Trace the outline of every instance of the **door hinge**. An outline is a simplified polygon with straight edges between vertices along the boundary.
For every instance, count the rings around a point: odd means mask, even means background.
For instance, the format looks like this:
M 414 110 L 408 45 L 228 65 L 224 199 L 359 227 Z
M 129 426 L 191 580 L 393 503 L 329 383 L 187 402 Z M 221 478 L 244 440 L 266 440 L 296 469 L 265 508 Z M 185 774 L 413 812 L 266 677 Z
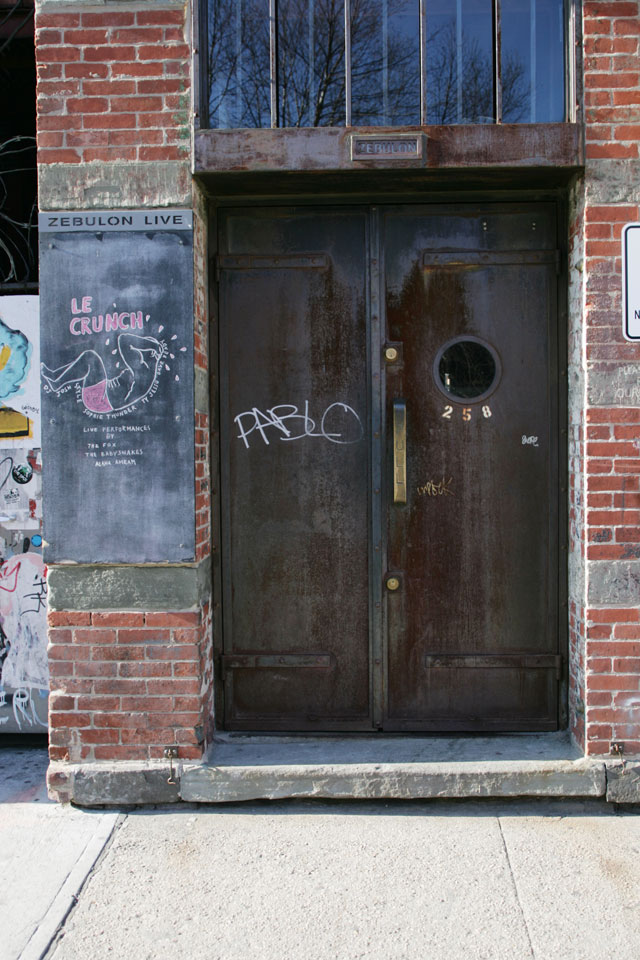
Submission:
M 557 655 L 555 658 L 555 662 L 556 678 L 558 681 L 562 679 L 564 664 L 564 657 L 561 655 Z

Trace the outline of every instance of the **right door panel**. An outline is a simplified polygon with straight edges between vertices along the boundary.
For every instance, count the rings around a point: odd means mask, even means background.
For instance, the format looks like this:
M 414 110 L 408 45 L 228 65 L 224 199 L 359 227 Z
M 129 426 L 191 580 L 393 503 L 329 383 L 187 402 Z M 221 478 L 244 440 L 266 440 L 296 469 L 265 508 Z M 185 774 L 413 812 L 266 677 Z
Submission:
M 557 523 L 556 238 L 554 211 L 551 206 L 499 206 L 425 211 L 419 208 L 391 209 L 382 216 L 388 346 L 396 348 L 386 365 L 388 574 L 386 596 L 387 635 L 384 727 L 389 730 L 549 730 L 558 726 Z M 393 434 L 393 406 L 406 412 L 406 498 L 394 483 L 403 467 L 402 440 Z

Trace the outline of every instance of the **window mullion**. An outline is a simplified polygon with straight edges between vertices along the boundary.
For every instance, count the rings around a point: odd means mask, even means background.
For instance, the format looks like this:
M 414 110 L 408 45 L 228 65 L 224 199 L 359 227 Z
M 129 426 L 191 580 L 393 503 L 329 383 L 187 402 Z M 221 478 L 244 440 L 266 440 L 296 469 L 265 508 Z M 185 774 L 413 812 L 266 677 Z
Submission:
M 352 123 L 351 84 L 351 5 L 350 0 L 344 0 L 344 16 L 345 20 L 344 24 L 345 36 L 345 126 L 350 127 Z
M 278 31 L 277 22 L 277 0 L 269 0 L 269 44 L 270 66 L 270 111 L 271 127 L 274 128 L 278 126 L 278 85 L 277 40 Z
M 565 112 L 565 121 L 570 122 L 576 122 L 577 116 L 577 97 L 576 46 L 576 5 L 575 0 L 565 0 L 565 8 L 564 12 L 566 33 L 565 52 L 566 101 Z
M 501 9 L 501 0 L 493 0 L 493 21 L 494 73 L 494 121 L 499 124 L 502 123 L 503 108 L 502 69 L 502 32 Z
M 420 121 L 421 125 L 427 125 L 427 33 L 426 10 L 426 0 L 420 0 L 419 5 L 420 54 Z
M 458 123 L 463 122 L 463 54 L 462 31 L 462 0 L 456 0 L 456 118 Z

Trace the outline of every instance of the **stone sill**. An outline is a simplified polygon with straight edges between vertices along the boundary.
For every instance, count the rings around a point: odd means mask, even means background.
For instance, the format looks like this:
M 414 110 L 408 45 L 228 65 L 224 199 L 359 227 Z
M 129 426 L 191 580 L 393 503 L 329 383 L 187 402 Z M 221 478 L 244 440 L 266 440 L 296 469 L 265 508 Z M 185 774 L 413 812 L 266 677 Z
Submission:
M 176 783 L 168 784 L 169 764 L 163 761 L 135 762 L 51 763 L 48 776 L 51 796 L 83 806 L 164 804 L 179 802 L 212 803 L 293 799 L 363 799 L 598 798 L 617 803 L 640 803 L 640 764 L 589 759 L 578 755 L 565 733 L 467 738 L 352 738 L 325 737 L 303 738 L 232 737 L 217 739 L 203 763 L 176 763 Z

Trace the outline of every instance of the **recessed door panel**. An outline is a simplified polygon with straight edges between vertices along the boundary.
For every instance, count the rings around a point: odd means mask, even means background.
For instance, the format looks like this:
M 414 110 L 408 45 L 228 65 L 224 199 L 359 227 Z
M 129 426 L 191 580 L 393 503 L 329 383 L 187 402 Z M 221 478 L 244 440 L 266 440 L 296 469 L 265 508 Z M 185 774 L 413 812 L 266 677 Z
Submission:
M 556 463 L 551 432 L 550 368 L 553 358 L 556 263 L 549 218 L 524 213 L 471 213 L 442 219 L 389 214 L 384 221 L 388 339 L 400 346 L 401 362 L 387 364 L 387 417 L 400 397 L 406 404 L 406 502 L 388 504 L 388 569 L 398 574 L 400 588 L 387 592 L 388 659 L 386 728 L 391 729 L 543 729 L 557 725 L 556 539 L 554 509 Z
M 224 656 L 227 724 L 235 729 L 298 729 L 369 728 L 368 419 L 366 300 L 366 211 L 230 211 L 224 215 L 222 237 L 224 245 L 219 259 L 221 323 L 221 426 L 226 465 L 223 476 L 225 531 Z

